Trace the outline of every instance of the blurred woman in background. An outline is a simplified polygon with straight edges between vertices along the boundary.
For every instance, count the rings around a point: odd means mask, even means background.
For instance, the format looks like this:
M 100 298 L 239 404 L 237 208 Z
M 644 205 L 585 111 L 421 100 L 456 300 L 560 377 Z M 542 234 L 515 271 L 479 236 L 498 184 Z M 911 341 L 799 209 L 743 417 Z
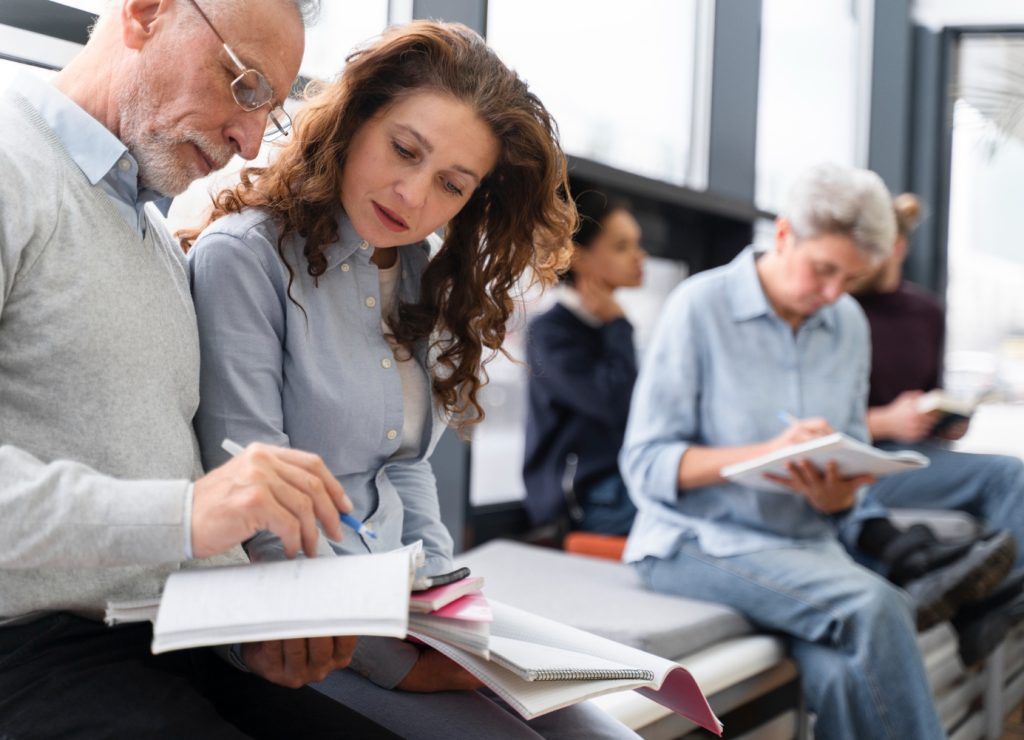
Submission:
M 618 469 L 617 460 L 626 425 L 632 389 L 637 373 L 633 328 L 613 293 L 619 288 L 641 286 L 645 253 L 641 245 L 641 229 L 626 204 L 589 189 L 575 198 L 581 224 L 573 239 L 575 247 L 571 268 L 557 290 L 557 304 L 529 324 L 526 357 L 530 368 L 524 480 L 527 490 L 526 506 L 534 525 L 569 519 L 574 529 L 622 536 L 628 532 L 636 512 Z

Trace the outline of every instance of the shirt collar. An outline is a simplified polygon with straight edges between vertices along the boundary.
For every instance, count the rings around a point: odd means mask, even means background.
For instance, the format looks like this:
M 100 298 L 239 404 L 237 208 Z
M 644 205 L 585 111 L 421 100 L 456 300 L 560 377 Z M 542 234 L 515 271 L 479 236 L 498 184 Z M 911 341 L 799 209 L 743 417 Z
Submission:
M 71 158 L 94 187 L 105 179 L 121 200 L 134 204 L 152 202 L 165 216 L 172 200 L 153 190 L 138 188 L 138 164 L 125 145 L 107 128 L 54 86 L 28 74 L 18 74 L 9 87 L 29 102 L 53 131 Z
M 728 295 L 732 317 L 737 323 L 763 316 L 777 316 L 766 296 L 756 269 L 756 258 L 765 251 L 749 245 L 729 264 L 728 287 Z M 822 326 L 831 331 L 836 327 L 836 310 L 834 305 L 829 305 L 822 308 L 807 318 L 802 325 L 808 328 Z
M 327 269 L 331 270 L 351 258 L 368 264 L 373 254 L 373 245 L 362 238 L 355 229 L 347 215 L 339 207 L 338 212 L 338 239 L 326 249 Z M 428 240 L 398 247 L 404 255 L 402 273 L 404 275 L 411 270 L 418 275 L 417 270 L 421 271 L 430 258 Z

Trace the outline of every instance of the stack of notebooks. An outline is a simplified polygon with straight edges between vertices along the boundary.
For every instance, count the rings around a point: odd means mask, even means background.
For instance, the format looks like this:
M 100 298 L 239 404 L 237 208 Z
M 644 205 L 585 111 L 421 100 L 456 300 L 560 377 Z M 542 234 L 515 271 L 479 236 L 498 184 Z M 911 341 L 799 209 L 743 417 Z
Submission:
M 384 554 L 307 559 L 180 571 L 170 575 L 159 601 L 110 603 L 107 610 L 107 623 L 154 620 L 153 652 L 262 640 L 339 635 L 371 635 L 413 639 L 436 649 L 465 668 L 527 719 L 604 694 L 626 690 L 638 691 L 719 735 L 722 727 L 690 673 L 676 663 L 486 598 L 482 592 L 483 578 L 473 577 L 423 591 L 410 591 L 417 560 L 415 551 L 408 548 Z

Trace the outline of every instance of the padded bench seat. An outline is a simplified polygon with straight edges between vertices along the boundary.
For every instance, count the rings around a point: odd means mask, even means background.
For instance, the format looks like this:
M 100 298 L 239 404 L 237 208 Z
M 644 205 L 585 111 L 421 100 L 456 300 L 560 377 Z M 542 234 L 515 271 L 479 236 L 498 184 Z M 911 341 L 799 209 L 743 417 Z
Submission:
M 651 592 L 644 589 L 632 568 L 617 562 L 595 558 L 568 555 L 561 551 L 504 540 L 494 540 L 457 557 L 458 565 L 468 565 L 474 574 L 485 577 L 485 593 L 490 597 L 675 661 L 724 640 L 754 633 L 751 624 L 736 611 L 721 605 Z

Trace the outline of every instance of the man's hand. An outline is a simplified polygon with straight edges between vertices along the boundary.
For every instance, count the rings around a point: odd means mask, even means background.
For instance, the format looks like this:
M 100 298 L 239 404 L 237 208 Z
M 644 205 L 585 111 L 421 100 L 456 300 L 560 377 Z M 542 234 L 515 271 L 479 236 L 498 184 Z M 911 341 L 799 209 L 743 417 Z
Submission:
M 191 530 L 193 555 L 197 558 L 212 556 L 244 541 L 262 530 L 269 530 L 280 538 L 287 556 L 294 557 L 301 547 L 307 556 L 315 556 L 319 521 L 328 537 L 336 541 L 343 536 L 338 511 L 351 512 L 352 506 L 342 487 L 318 456 L 305 452 L 256 443 L 249 446 L 240 454 L 196 481 L 194 489 Z
M 298 688 L 312 682 L 323 680 L 331 671 L 349 666 L 358 638 L 353 636 L 339 637 L 324 637 L 266 641 L 241 644 L 241 659 L 252 672 L 273 683 L 292 688 Z
M 421 652 L 420 656 L 410 671 L 396 687 L 401 690 L 424 693 L 459 690 L 475 690 L 484 686 L 476 677 L 441 653 L 431 648 L 427 648 Z
M 918 399 L 922 396 L 922 391 L 905 391 L 887 405 L 872 409 L 871 414 L 873 418 L 872 429 L 873 436 L 879 439 L 887 439 L 907 443 L 919 442 L 930 435 L 940 415 L 938 412 L 921 413 L 918 409 Z
M 863 485 L 874 483 L 876 478 L 870 475 L 861 475 L 848 478 L 840 478 L 837 462 L 829 462 L 823 475 L 809 460 L 788 463 L 789 478 L 768 473 L 764 477 L 793 490 L 807 498 L 813 508 L 825 514 L 843 511 L 854 505 L 857 489 Z

